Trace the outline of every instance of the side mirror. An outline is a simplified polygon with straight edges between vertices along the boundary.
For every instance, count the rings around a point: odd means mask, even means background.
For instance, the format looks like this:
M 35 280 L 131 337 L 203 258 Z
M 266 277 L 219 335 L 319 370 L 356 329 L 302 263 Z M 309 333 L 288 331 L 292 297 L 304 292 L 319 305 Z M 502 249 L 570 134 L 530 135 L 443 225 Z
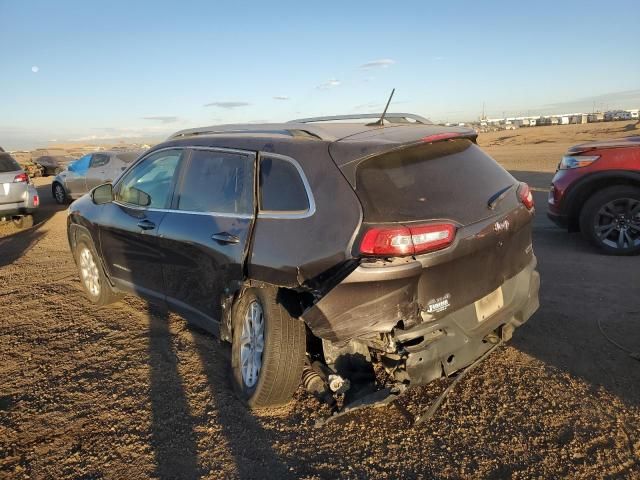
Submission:
M 100 185 L 93 190 L 91 194 L 91 197 L 94 204 L 99 205 L 110 203 L 114 200 L 113 193 L 113 187 L 111 183 L 107 183 Z

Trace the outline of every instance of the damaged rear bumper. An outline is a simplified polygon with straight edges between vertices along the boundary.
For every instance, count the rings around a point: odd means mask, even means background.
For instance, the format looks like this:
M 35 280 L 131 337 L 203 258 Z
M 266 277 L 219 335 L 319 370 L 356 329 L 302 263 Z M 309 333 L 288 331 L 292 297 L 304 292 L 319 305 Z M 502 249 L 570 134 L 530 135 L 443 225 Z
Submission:
M 425 384 L 443 376 L 447 376 L 471 364 L 493 346 L 490 339 L 509 340 L 514 330 L 526 322 L 539 307 L 538 296 L 541 278 L 535 269 L 536 261 L 535 256 L 529 265 L 517 275 L 506 281 L 500 287 L 503 298 L 503 307 L 484 320 L 479 320 L 475 302 L 434 321 L 425 322 L 407 330 L 394 329 L 393 336 L 397 344 L 397 354 L 384 354 L 382 358 L 386 368 L 393 373 L 396 380 L 414 385 Z

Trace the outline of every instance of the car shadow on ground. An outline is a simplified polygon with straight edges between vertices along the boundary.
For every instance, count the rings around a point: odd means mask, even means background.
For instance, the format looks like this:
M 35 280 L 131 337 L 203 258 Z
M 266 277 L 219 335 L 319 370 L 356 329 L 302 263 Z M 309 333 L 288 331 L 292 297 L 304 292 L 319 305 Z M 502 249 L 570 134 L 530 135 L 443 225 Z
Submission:
M 16 261 L 38 242 L 38 241 L 44 234 L 41 230 L 41 224 L 28 229 L 5 237 L 0 237 L 0 267 L 9 265 Z
M 640 351 L 640 257 L 616 257 L 603 255 L 589 244 L 580 233 L 570 233 L 552 223 L 546 216 L 547 193 L 535 191 L 536 211 L 533 226 L 533 243 L 541 276 L 540 308 L 529 322 L 515 332 L 511 345 L 553 367 L 585 380 L 595 389 L 602 387 L 630 405 L 640 405 L 640 364 L 627 353 L 613 345 L 603 334 L 631 351 Z M 511 172 L 515 177 L 536 187 L 548 185 L 552 175 L 535 172 Z
M 268 472 L 271 478 L 289 478 L 292 473 L 272 448 L 268 434 L 259 423 L 257 419 L 234 395 L 229 380 L 230 363 L 227 345 L 223 344 L 210 334 L 190 325 L 186 331 L 191 338 L 176 338 L 170 330 L 171 317 L 164 307 L 148 304 L 149 326 L 149 350 L 152 416 L 152 445 L 156 461 L 155 476 L 162 479 L 176 478 L 193 479 L 212 474 L 223 477 L 227 474 L 215 469 L 228 462 L 221 458 L 218 465 L 203 465 L 199 460 L 198 451 L 202 448 L 230 452 L 239 479 L 262 478 L 264 472 Z M 196 415 L 190 410 L 188 397 L 195 392 L 187 392 L 184 379 L 181 373 L 177 345 L 186 344 L 196 349 L 206 381 L 205 394 L 209 401 L 204 415 Z M 198 433 L 207 432 L 210 426 L 220 432 L 203 436 Z M 221 438 L 224 445 L 215 445 Z

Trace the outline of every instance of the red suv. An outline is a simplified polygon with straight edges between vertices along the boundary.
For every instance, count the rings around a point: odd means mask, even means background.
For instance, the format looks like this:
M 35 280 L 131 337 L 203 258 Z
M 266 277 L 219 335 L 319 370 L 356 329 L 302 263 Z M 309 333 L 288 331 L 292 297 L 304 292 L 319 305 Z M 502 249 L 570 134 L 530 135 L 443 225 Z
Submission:
M 640 135 L 613 140 L 587 143 L 571 147 L 561 161 L 553 179 L 548 201 L 548 215 L 554 222 L 570 231 L 581 231 L 586 238 L 605 253 L 616 255 L 631 255 L 640 254 Z

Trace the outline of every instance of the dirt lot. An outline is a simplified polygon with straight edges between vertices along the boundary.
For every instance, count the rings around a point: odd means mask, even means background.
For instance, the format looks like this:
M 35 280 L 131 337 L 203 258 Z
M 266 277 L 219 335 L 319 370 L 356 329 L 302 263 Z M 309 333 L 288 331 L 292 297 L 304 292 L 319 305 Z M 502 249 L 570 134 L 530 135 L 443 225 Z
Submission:
M 607 342 L 596 326 L 599 318 L 606 334 L 633 351 L 640 351 L 640 258 L 611 258 L 598 255 L 576 234 L 570 235 L 552 226 L 544 216 L 546 189 L 560 155 L 568 145 L 589 139 L 632 134 L 633 124 L 618 123 L 598 126 L 543 127 L 482 135 L 479 142 L 518 177 L 538 188 L 534 243 L 542 276 L 541 309 L 515 336 L 509 346 L 497 352 L 458 385 L 449 399 L 430 422 L 414 428 L 396 405 L 361 412 L 321 429 L 314 428 L 315 419 L 327 412 L 300 388 L 289 407 L 256 415 L 245 410 L 230 392 L 227 376 L 227 349 L 210 336 L 188 326 L 178 317 L 158 311 L 132 296 L 107 309 L 94 310 L 83 296 L 65 237 L 65 211 L 52 206 L 45 207 L 40 218 L 47 221 L 29 231 L 0 238 L 0 477 L 5 478 L 381 478 L 640 478 L 640 363 Z M 414 415 L 448 384 L 443 381 L 413 391 L 398 403 Z M 5 226 L 0 235 L 14 233 Z

